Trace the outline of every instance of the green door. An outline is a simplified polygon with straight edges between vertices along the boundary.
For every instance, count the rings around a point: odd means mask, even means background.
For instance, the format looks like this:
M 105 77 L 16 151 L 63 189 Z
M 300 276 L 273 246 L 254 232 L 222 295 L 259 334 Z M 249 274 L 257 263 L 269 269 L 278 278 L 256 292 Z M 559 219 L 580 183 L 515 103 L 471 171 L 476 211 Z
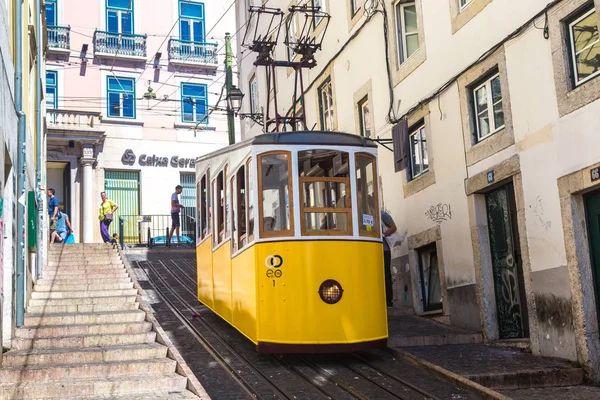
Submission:
M 180 202 L 184 207 L 181 213 L 181 219 L 182 235 L 188 236 L 195 242 L 196 222 L 196 196 L 195 173 L 190 173 L 186 172 L 180 174 L 180 184 L 183 188 L 180 197 Z
M 528 336 L 527 315 L 521 257 L 519 248 L 513 185 L 509 184 L 494 190 L 486 194 L 486 202 L 492 262 L 495 295 L 500 339 L 522 338 Z
M 140 239 L 139 225 L 136 218 L 139 214 L 139 171 L 105 171 L 105 191 L 108 198 L 117 204 L 119 208 L 115 214 L 115 218 L 109 229 L 111 237 L 113 233 L 119 233 L 119 222 L 121 216 L 124 220 L 124 230 L 123 239 L 125 243 L 139 243 Z
M 600 191 L 596 191 L 585 196 L 585 202 L 587 223 L 590 248 L 590 254 L 593 276 L 597 308 L 600 322 L 600 307 L 598 307 L 598 303 L 600 292 Z

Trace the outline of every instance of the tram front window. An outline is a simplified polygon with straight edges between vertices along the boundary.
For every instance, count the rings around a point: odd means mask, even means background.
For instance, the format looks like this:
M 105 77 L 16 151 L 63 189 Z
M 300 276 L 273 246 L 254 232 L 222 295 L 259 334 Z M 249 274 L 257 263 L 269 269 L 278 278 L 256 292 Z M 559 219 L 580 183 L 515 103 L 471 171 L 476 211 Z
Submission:
M 332 150 L 310 150 L 300 151 L 298 155 L 301 193 L 302 232 L 303 236 L 342 235 L 352 235 L 351 218 L 351 208 L 349 184 L 349 153 Z
M 273 152 L 259 156 L 260 174 L 260 183 L 259 200 L 262 205 L 261 210 L 261 237 L 288 236 L 293 235 L 292 216 L 292 207 L 290 191 L 290 178 L 289 173 L 291 156 L 289 152 Z

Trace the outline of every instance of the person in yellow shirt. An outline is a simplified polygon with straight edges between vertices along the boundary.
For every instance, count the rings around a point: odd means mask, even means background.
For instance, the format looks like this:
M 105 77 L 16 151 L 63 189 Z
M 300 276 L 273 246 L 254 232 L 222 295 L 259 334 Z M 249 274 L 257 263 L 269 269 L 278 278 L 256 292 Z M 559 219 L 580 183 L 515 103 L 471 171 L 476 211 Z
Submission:
M 109 226 L 113 220 L 113 216 L 114 212 L 118 209 L 118 205 L 112 201 L 108 199 L 105 192 L 101 192 L 101 197 L 102 201 L 99 209 L 99 213 L 100 229 L 102 238 L 105 243 L 109 243 L 111 240 L 109 232 Z

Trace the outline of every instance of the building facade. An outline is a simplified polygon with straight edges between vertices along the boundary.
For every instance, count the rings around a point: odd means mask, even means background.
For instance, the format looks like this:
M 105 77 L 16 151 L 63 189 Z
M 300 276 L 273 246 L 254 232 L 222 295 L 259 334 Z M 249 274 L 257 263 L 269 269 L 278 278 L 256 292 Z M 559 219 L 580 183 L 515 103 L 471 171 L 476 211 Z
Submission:
M 120 216 L 124 218 L 124 240 L 131 243 L 146 242 L 148 238 L 146 228 L 161 229 L 150 236 L 165 236 L 170 214 L 170 197 L 179 183 L 184 187 L 182 201 L 185 207 L 182 221 L 184 234 L 193 235 L 195 194 L 193 173 L 195 158 L 227 144 L 227 121 L 223 112 L 211 110 L 225 97 L 221 95 L 225 79 L 224 69 L 225 33 L 235 28 L 234 15 L 222 1 L 162 0 L 100 0 L 83 2 L 75 0 L 46 0 L 49 57 L 46 75 L 46 101 L 48 130 L 47 163 L 48 172 L 47 187 L 56 189 L 60 204 L 70 217 L 77 242 L 101 242 L 98 218 L 101 191 L 119 205 L 110 233 L 118 233 Z M 139 224 L 139 215 L 153 215 L 161 224 Z
M 379 165 L 383 207 L 390 212 L 405 240 L 392 253 L 395 305 L 458 327 L 481 330 L 487 340 L 521 341 L 538 354 L 580 361 L 592 379 L 600 380 L 600 345 L 598 325 L 600 310 L 600 239 L 598 215 L 600 208 L 600 38 L 600 0 L 531 0 L 444 0 L 308 1 L 268 0 L 255 4 L 287 10 L 293 5 L 318 6 L 332 16 L 320 51 L 316 53 L 317 67 L 304 72 L 306 126 L 367 136 L 381 141 Z M 282 114 L 293 108 L 294 73 L 279 69 L 277 93 L 268 93 L 264 68 L 252 65 L 256 56 L 238 41 L 240 87 L 247 92 L 243 112 L 251 112 L 277 97 Z M 248 20 L 250 1 L 239 1 L 236 8 L 238 29 L 257 22 Z M 280 32 L 296 35 L 303 23 L 286 12 Z M 247 119 L 241 122 L 244 138 L 262 133 L 262 127 Z M 282 43 L 275 48 L 275 59 L 286 60 L 294 57 Z M 312 25 L 313 33 L 323 29 L 318 22 Z
M 42 107 L 44 95 L 41 82 L 44 66 L 44 45 L 43 2 L 35 0 L 16 1 L 9 0 L 0 2 L 0 147 L 0 249 L 0 341 L 3 347 L 9 347 L 13 331 L 23 314 L 24 308 L 36 278 L 39 256 L 44 246 L 38 239 L 41 206 L 43 207 L 39 182 L 43 174 L 44 165 L 41 161 L 41 153 L 44 139 Z

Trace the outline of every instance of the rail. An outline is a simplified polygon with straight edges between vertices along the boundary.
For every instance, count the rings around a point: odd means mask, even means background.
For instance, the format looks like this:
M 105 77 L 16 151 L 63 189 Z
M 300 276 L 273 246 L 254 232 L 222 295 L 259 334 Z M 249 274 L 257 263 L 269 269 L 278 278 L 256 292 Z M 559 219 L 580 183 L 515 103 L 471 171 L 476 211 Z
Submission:
M 150 248 L 159 246 L 169 247 L 172 245 L 194 245 L 196 237 L 196 222 L 194 217 L 182 213 L 180 216 L 181 223 L 180 232 L 180 243 L 177 239 L 176 232 L 174 232 L 172 240 L 169 240 L 169 235 L 172 224 L 171 219 L 171 215 L 125 215 L 119 217 L 119 243 L 121 248 L 128 247 L 146 247 Z
M 101 115 L 99 112 L 95 112 L 71 110 L 53 109 L 47 109 L 47 119 L 50 129 L 70 129 L 93 128 L 99 124 Z
M 169 40 L 168 49 L 169 59 L 172 61 L 207 64 L 218 64 L 217 53 L 217 43 L 210 43 L 189 41 L 172 38 Z
M 48 43 L 48 47 L 53 49 L 70 50 L 70 26 L 47 26 Z
M 94 48 L 95 53 L 103 53 L 108 55 L 119 56 L 146 57 L 147 51 L 147 36 L 145 35 L 117 33 L 96 30 L 94 33 Z

